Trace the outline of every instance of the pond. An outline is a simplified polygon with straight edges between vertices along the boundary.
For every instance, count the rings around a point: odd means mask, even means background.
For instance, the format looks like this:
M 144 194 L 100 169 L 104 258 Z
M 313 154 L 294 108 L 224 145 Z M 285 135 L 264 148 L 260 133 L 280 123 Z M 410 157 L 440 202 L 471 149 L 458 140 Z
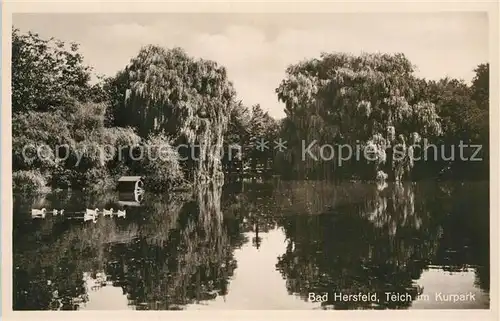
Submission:
M 316 181 L 275 181 L 271 182 L 235 184 L 221 188 L 207 187 L 194 192 L 163 195 L 145 194 L 140 203 L 134 197 L 113 192 L 98 194 L 60 192 L 34 197 L 14 195 L 13 265 L 13 310 L 122 310 L 263 309 L 422 309 L 489 308 L 489 187 L 487 182 L 448 183 L 422 182 L 381 186 L 351 182 L 331 183 Z M 95 223 L 71 218 L 74 213 L 96 208 L 126 210 L 126 217 L 99 217 Z M 42 219 L 32 219 L 31 208 L 47 208 L 47 216 Z M 65 209 L 64 215 L 52 216 L 52 209 Z

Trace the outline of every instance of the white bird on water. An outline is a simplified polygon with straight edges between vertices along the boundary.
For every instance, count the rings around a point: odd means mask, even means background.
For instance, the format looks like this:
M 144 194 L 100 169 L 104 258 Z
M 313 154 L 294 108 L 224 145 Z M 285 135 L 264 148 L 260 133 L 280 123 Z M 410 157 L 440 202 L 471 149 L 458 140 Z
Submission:
M 32 209 L 31 215 L 32 213 L 32 218 L 45 218 L 46 214 L 46 209 L 44 208 L 40 209 L 42 210 L 38 209 Z
M 95 223 L 96 223 L 97 218 L 99 210 L 99 209 L 96 208 L 95 210 L 86 209 L 86 211 L 84 215 L 84 221 L 87 221 L 92 220 L 94 224 Z
M 84 222 L 91 220 L 94 222 L 92 223 L 96 223 L 97 219 L 96 215 L 89 214 L 85 214 L 84 217 Z
M 108 216 L 112 217 L 113 215 L 114 209 L 112 208 L 109 210 L 103 209 L 103 216 Z
M 94 209 L 96 210 L 86 209 L 86 215 L 91 215 L 98 216 L 99 209 L 98 208 Z
M 64 209 L 59 210 L 59 211 L 55 209 L 53 211 L 53 216 L 61 215 L 62 217 L 64 214 Z

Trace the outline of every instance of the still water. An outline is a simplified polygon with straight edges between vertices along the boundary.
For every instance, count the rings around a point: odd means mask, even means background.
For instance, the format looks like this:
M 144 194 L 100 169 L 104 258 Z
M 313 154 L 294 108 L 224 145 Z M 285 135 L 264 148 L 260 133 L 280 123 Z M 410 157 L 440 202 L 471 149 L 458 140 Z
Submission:
M 15 310 L 79 310 L 302 309 L 422 309 L 489 308 L 489 203 L 488 182 L 446 183 L 426 182 L 378 186 L 374 184 L 276 181 L 267 183 L 247 183 L 219 188 L 211 187 L 189 193 L 179 193 L 161 196 L 147 193 L 139 204 L 133 197 L 112 192 L 103 194 L 57 193 L 34 197 L 14 195 L 13 261 L 14 265 L 13 300 Z M 96 223 L 70 219 L 73 213 L 88 209 L 126 209 L 126 217 L 99 217 Z M 46 208 L 49 214 L 43 219 L 31 219 L 31 208 Z M 65 209 L 65 216 L 51 216 L 52 209 Z M 311 293 L 320 296 L 323 302 L 311 301 Z M 370 298 L 361 301 L 360 293 Z

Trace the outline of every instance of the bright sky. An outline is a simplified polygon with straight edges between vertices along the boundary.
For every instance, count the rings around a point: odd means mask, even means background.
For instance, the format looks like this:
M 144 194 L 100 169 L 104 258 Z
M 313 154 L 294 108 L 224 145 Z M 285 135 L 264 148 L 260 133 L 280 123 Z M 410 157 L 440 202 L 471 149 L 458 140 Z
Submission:
M 79 42 L 86 61 L 97 73 L 111 75 L 126 66 L 132 57 L 137 54 L 142 45 L 157 44 L 168 48 L 183 47 L 190 56 L 212 59 L 225 66 L 240 98 L 248 105 L 258 103 L 273 116 L 280 118 L 284 116 L 283 105 L 277 101 L 275 90 L 285 75 L 284 71 L 287 66 L 305 58 L 317 57 L 322 52 L 342 51 L 356 53 L 365 52 L 402 52 L 418 67 L 420 76 L 432 79 L 437 79 L 447 76 L 459 78 L 469 81 L 473 78 L 473 70 L 479 63 L 488 62 L 488 18 L 486 13 L 373 13 L 283 14 L 215 14 L 208 13 L 120 14 L 16 14 L 13 18 L 14 26 L 24 31 L 32 30 L 45 37 L 55 37 L 61 40 Z

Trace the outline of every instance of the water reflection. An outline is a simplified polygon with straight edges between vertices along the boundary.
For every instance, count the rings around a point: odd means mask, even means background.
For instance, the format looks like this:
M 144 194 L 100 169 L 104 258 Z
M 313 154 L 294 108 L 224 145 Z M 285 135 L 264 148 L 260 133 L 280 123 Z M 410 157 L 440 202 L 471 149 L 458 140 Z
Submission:
M 144 194 L 140 200 L 125 198 L 120 194 L 57 193 L 34 197 L 16 195 L 14 199 L 14 310 L 132 309 L 145 310 L 188 309 L 315 309 L 454 308 L 489 308 L 489 240 L 488 185 L 476 183 L 464 184 L 422 183 L 375 185 L 350 183 L 336 184 L 309 182 L 280 182 L 224 186 L 206 186 L 191 193 L 162 195 Z M 99 217 L 96 224 L 47 215 L 46 219 L 32 220 L 30 209 L 43 207 L 73 212 L 88 208 L 127 209 L 127 218 Z M 473 291 L 478 300 L 452 304 L 424 297 L 448 289 L 457 292 Z M 336 301 L 332 295 L 336 293 L 378 293 L 379 302 Z M 384 292 L 389 292 L 410 293 L 411 301 L 388 301 Z M 327 301 L 320 303 L 309 302 L 308 296 L 310 292 L 330 294 Z
M 228 279 L 232 274 L 236 264 L 232 257 L 232 243 L 224 227 L 220 203 L 220 188 L 199 190 L 195 198 L 185 195 L 145 198 L 143 207 L 132 207 L 127 209 L 128 216 L 124 220 L 101 217 L 95 225 L 65 220 L 46 219 L 39 222 L 21 220 L 26 207 L 21 205 L 15 209 L 20 219 L 16 221 L 15 250 L 14 300 L 16 309 L 79 309 L 88 301 L 90 289 L 95 287 L 96 275 L 106 275 L 110 282 L 99 286 L 121 286 L 129 304 L 139 309 L 174 309 L 194 301 L 207 300 L 226 294 Z M 88 199 L 94 206 L 109 207 L 116 206 L 117 201 L 95 196 Z M 39 199 L 31 202 L 49 207 L 55 206 L 60 199 L 55 195 L 43 200 Z M 76 208 L 87 208 L 86 200 L 72 199 L 61 207 L 68 207 L 72 204 Z
M 352 205 L 358 209 L 354 214 L 350 205 L 344 205 L 332 209 L 330 213 L 319 214 L 313 218 L 309 216 L 299 216 L 285 221 L 285 232 L 288 242 L 287 250 L 279 259 L 277 266 L 287 280 L 287 287 L 289 291 L 307 299 L 308 293 L 330 293 L 327 301 L 322 303 L 325 307 L 330 306 L 337 309 L 356 308 L 401 308 L 410 306 L 412 301 L 391 301 L 385 299 L 385 292 L 409 293 L 413 299 L 423 291 L 412 281 L 418 279 L 436 250 L 441 231 L 440 226 L 432 222 L 430 218 L 422 212 L 415 211 L 414 199 L 416 191 L 412 185 L 396 185 L 383 191 L 374 190 L 374 196 L 365 202 Z M 356 294 L 360 293 L 376 293 L 380 302 L 362 301 L 335 301 L 334 293 Z M 420 228 L 425 225 L 425 229 Z

